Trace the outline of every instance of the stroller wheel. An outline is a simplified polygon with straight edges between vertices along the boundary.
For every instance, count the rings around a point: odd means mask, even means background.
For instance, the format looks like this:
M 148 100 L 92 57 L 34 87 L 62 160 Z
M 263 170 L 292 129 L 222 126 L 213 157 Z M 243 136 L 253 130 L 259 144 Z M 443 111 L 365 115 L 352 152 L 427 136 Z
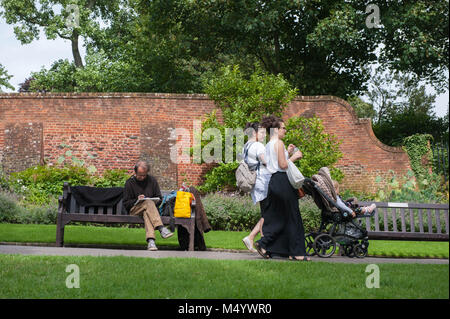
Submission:
M 331 257 L 334 253 L 336 249 L 336 242 L 334 238 L 328 234 L 324 233 L 316 237 L 315 241 L 314 242 L 314 249 L 317 254 L 321 257 Z
M 354 257 L 353 251 L 354 247 L 353 245 L 347 245 L 346 247 L 345 245 L 344 251 L 345 255 L 349 257 Z
M 358 244 L 354 246 L 353 251 L 354 255 L 358 258 L 363 258 L 367 256 L 368 252 L 367 248 L 362 248 L 364 247 L 360 244 Z
M 312 233 L 308 233 L 305 237 L 305 243 L 306 255 L 309 256 L 314 256 L 316 253 L 314 249 L 314 236 Z

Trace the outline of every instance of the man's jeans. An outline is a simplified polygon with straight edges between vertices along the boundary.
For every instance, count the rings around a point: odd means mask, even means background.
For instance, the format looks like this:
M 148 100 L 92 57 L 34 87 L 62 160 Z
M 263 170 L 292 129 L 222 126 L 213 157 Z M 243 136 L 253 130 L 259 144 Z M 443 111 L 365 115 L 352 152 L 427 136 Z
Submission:
M 130 215 L 136 215 L 143 216 L 144 220 L 145 227 L 146 233 L 146 239 L 155 239 L 155 229 L 160 226 L 163 226 L 159 213 L 158 209 L 156 208 L 155 203 L 151 200 L 145 200 L 140 202 L 135 206 L 132 207 L 130 211 Z

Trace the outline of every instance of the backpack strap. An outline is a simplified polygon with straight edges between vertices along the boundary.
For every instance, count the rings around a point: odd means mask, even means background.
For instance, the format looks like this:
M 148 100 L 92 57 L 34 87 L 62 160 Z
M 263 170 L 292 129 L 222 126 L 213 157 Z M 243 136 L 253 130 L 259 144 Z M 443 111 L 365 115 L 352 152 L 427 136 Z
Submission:
M 256 157 L 256 159 L 258 163 L 251 166 L 248 163 L 248 152 L 252 144 L 256 142 L 250 142 L 244 149 L 244 160 L 247 165 L 248 165 L 250 170 L 259 170 L 260 166 L 260 161 L 258 157 Z M 256 168 L 256 169 L 253 168 L 257 167 Z

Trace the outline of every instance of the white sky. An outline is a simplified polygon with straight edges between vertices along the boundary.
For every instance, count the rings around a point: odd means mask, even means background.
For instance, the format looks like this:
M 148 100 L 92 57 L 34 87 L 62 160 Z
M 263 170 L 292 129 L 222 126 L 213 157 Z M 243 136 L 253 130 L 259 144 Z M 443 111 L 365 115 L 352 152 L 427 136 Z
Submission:
M 9 75 L 13 76 L 9 82 L 16 90 L 12 90 L 3 88 L 4 92 L 17 92 L 20 83 L 24 82 L 25 79 L 30 76 L 32 71 L 39 71 L 42 67 L 49 68 L 53 62 L 59 59 L 66 59 L 73 60 L 70 41 L 61 39 L 53 40 L 47 40 L 43 34 L 40 38 L 27 45 L 23 45 L 15 38 L 13 26 L 6 24 L 3 18 L 0 18 L 0 62 L 5 68 Z M 437 115 L 441 117 L 446 114 L 449 101 L 449 92 L 448 90 L 443 94 L 437 96 L 435 104 L 435 111 Z M 84 61 L 85 51 L 82 40 L 80 39 L 80 52 Z M 434 89 L 428 88 L 428 93 L 434 93 Z

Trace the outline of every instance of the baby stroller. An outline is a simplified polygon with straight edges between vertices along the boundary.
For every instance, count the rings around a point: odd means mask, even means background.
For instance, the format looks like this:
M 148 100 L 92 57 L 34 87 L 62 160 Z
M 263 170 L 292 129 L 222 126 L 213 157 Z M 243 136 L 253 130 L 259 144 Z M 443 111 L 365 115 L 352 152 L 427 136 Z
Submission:
M 337 242 L 341 247 L 343 254 L 349 257 L 355 257 L 362 258 L 367 256 L 369 243 L 367 231 L 360 226 L 360 218 L 364 218 L 369 216 L 373 216 L 374 210 L 371 214 L 357 215 L 355 220 L 349 213 L 339 208 L 327 189 L 321 184 L 309 178 L 305 178 L 303 189 L 305 193 L 312 196 L 316 204 L 321 211 L 321 224 L 319 230 L 305 235 L 305 241 L 306 253 L 310 256 L 317 255 L 321 257 L 330 257 L 335 253 Z M 329 224 L 331 227 L 327 230 Z

